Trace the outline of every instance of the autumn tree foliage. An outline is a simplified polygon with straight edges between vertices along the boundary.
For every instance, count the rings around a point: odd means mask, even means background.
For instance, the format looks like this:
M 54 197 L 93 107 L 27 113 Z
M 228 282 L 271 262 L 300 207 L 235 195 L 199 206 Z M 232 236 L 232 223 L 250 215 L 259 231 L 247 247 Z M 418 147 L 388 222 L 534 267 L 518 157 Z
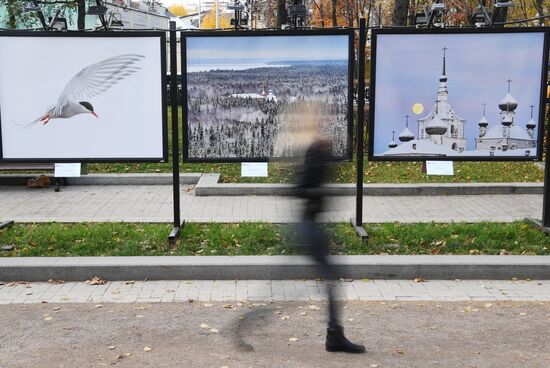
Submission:
M 386 9 L 391 2 L 387 0 L 312 0 L 309 2 L 312 13 L 310 20 L 311 25 L 318 27 L 358 26 L 360 18 L 366 18 L 368 24 L 378 24 L 378 20 L 381 15 L 387 18 Z
M 216 7 L 215 2 L 212 8 L 204 17 L 201 22 L 201 28 L 208 29 L 216 29 Z M 218 13 L 218 28 L 227 28 L 231 27 L 230 21 L 230 17 L 226 15 L 222 15 L 221 13 Z
M 310 25 L 317 27 L 350 26 L 357 26 L 360 17 L 365 17 L 368 25 L 401 26 L 413 25 L 415 14 L 423 12 L 424 7 L 432 4 L 434 0 L 310 0 L 308 3 L 312 12 L 310 19 Z M 443 0 L 442 2 L 448 7 L 443 19 L 446 24 L 456 26 L 465 25 L 473 25 L 472 16 L 478 10 L 482 0 Z M 535 18 L 550 14 L 550 0 L 514 0 L 514 7 L 508 9 L 507 21 Z M 540 19 L 521 24 L 533 26 L 548 24 L 549 19 Z M 486 6 L 491 13 L 496 0 L 485 0 Z
M 170 6 L 169 5 L 168 10 L 174 15 L 180 17 L 188 15 L 188 13 L 184 6 L 180 4 L 174 4 Z

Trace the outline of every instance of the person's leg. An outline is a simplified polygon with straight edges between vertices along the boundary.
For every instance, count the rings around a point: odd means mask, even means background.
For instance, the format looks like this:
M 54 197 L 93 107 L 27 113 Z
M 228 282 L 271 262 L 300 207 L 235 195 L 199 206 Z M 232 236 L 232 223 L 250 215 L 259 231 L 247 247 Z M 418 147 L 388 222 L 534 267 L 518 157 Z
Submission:
M 355 353 L 360 353 L 365 352 L 365 346 L 351 343 L 344 335 L 342 326 L 340 323 L 338 306 L 336 302 L 334 284 L 338 279 L 337 271 L 334 265 L 331 265 L 328 259 L 328 244 L 327 239 L 322 230 L 314 221 L 304 220 L 301 224 L 301 229 L 302 243 L 307 246 L 308 253 L 315 261 L 319 268 L 321 277 L 326 281 L 328 301 L 328 311 L 329 319 L 325 346 L 327 351 L 339 351 Z

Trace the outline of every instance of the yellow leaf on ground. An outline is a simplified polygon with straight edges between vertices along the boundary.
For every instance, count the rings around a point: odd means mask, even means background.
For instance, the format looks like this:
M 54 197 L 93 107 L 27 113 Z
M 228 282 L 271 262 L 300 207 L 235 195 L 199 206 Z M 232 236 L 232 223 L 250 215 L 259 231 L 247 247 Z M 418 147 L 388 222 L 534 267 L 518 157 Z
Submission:
M 96 276 L 91 279 L 92 280 L 87 280 L 86 283 L 90 285 L 102 285 L 106 283 L 106 281 Z
M 143 352 L 149 352 L 153 350 L 151 347 L 145 346 L 143 350 L 145 351 Z
M 298 338 L 294 337 L 292 337 L 288 339 L 290 340 L 288 341 L 294 342 L 298 341 Z

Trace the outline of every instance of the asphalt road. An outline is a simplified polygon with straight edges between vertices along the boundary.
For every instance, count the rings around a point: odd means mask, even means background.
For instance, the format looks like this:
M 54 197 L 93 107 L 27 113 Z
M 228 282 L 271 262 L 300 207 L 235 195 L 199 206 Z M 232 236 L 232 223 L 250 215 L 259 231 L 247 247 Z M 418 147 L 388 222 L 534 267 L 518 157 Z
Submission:
M 0 367 L 97 367 L 113 365 L 123 367 L 218 367 L 400 367 L 404 368 L 455 367 L 497 367 L 546 368 L 550 366 L 550 303 L 481 302 L 477 303 L 433 302 L 347 302 L 343 310 L 347 336 L 353 341 L 367 345 L 368 354 L 354 355 L 324 352 L 324 323 L 326 316 L 323 303 L 283 302 L 237 305 L 220 303 L 186 302 L 181 303 L 131 304 L 65 304 L 5 305 L 0 307 Z

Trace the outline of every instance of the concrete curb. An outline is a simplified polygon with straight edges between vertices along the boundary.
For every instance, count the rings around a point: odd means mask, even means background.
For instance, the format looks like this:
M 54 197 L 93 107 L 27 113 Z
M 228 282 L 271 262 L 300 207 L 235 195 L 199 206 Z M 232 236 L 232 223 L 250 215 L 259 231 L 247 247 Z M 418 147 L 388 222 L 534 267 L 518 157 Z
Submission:
M 542 194 L 544 187 L 543 183 L 533 182 L 525 183 L 436 183 L 414 184 L 364 184 L 364 196 L 399 196 L 412 195 L 416 196 L 437 195 L 488 195 L 511 194 Z M 184 185 L 195 185 L 195 196 L 245 196 L 249 195 L 266 196 L 280 195 L 287 196 L 293 195 L 293 186 L 289 184 L 255 184 L 219 183 L 220 173 L 186 173 L 180 175 L 180 182 Z M 68 185 L 172 185 L 172 174 L 160 173 L 156 174 L 90 174 L 75 178 L 67 178 Z M 355 184 L 327 184 L 322 194 L 332 196 L 355 196 L 356 189 Z M 0 174 L 0 185 L 26 185 L 26 181 L 37 175 L 33 174 Z
M 166 173 L 144 174 L 89 174 L 78 177 L 66 179 L 68 185 L 172 185 L 172 174 Z M 27 180 L 39 174 L 2 174 L 0 177 L 0 185 L 26 185 Z M 202 174 L 200 173 L 185 173 L 180 175 L 180 183 L 186 185 L 192 185 L 197 184 Z
M 96 276 L 109 280 L 191 280 L 195 279 L 242 280 L 312 279 L 320 276 L 316 267 L 309 258 L 301 256 L 243 256 L 165 257 L 0 257 L 0 281 L 46 281 L 51 278 L 68 281 L 84 281 Z M 368 278 L 373 279 L 412 279 L 416 277 L 422 277 L 426 279 L 510 279 L 514 277 L 521 279 L 550 279 L 550 257 L 544 256 L 332 256 L 332 263 L 343 268 L 339 276 L 354 279 Z
M 544 187 L 543 183 L 437 183 L 415 184 L 364 184 L 364 196 L 397 196 L 412 195 L 416 196 L 435 195 L 486 195 L 509 194 L 542 194 Z M 260 196 L 275 195 L 287 196 L 293 194 L 293 186 L 289 184 L 233 184 L 219 183 L 220 173 L 208 173 L 202 175 L 195 188 L 195 196 L 233 196 L 256 195 Z M 356 192 L 356 184 L 329 184 L 324 187 L 324 194 L 331 196 L 353 196 Z

